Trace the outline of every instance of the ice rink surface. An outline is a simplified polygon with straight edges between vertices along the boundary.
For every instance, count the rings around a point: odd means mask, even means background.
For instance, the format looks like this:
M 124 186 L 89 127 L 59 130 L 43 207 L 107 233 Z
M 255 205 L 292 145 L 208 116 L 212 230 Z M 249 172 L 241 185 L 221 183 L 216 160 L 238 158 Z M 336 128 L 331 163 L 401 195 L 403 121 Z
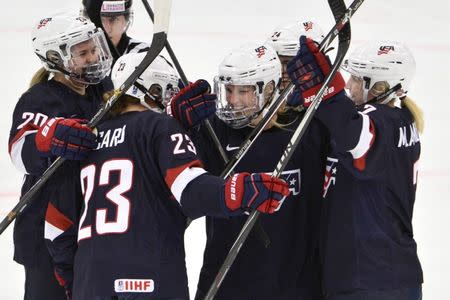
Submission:
M 450 3 L 446 0 L 413 1 L 397 0 L 366 0 L 352 20 L 352 48 L 372 39 L 387 39 L 404 41 L 410 46 L 416 58 L 417 70 L 410 94 L 424 110 L 426 123 L 425 133 L 421 136 L 422 146 L 421 166 L 413 221 L 418 250 L 424 273 L 424 299 L 441 300 L 448 299 L 448 285 L 450 281 L 450 161 L 448 157 L 450 133 L 449 119 L 450 101 Z M 326 33 L 334 21 L 326 0 L 304 1 L 283 0 L 277 1 L 257 0 L 226 1 L 204 0 L 173 0 L 169 40 L 188 78 L 193 81 L 199 78 L 212 79 L 222 58 L 230 50 L 247 41 L 264 41 L 278 24 L 308 17 L 318 22 Z M 1 45 L 0 49 L 2 105 L 0 123 L 0 171 L 0 218 L 4 217 L 17 201 L 21 184 L 21 176 L 11 164 L 7 151 L 7 145 L 12 113 L 17 100 L 26 89 L 33 74 L 40 66 L 38 58 L 32 53 L 30 35 L 32 24 L 52 12 L 64 10 L 79 11 L 81 0 L 41 0 L 37 1 L 8 1 L 4 6 L 0 26 Z M 12 225 L 0 237 L 0 299 L 14 300 L 23 299 L 24 274 L 22 266 L 13 262 Z M 201 266 L 205 239 L 203 218 L 193 222 L 187 231 L 186 240 L 187 263 L 191 296 L 195 293 L 199 270 Z M 129 31 L 130 36 L 149 42 L 152 34 L 152 24 L 139 0 L 135 0 L 135 20 Z

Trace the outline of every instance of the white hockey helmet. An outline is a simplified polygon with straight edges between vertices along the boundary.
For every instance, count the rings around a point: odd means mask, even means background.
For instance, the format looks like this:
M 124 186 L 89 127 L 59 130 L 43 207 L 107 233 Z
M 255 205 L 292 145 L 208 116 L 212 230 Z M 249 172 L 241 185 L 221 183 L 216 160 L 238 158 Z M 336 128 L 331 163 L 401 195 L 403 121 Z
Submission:
M 350 74 L 363 80 L 363 101 L 367 103 L 368 93 L 377 82 L 386 82 L 390 90 L 400 83 L 401 87 L 398 91 L 392 91 L 391 95 L 386 95 L 386 99 L 381 103 L 386 103 L 394 98 L 405 96 L 408 91 L 410 83 L 415 73 L 416 64 L 413 55 L 406 45 L 396 41 L 372 41 L 356 49 L 350 55 L 341 68 Z
M 264 45 L 253 43 L 244 45 L 237 49 L 233 50 L 227 55 L 219 65 L 218 76 L 215 77 L 214 82 L 215 93 L 217 94 L 216 111 L 217 116 L 233 128 L 240 128 L 246 126 L 262 112 L 267 105 L 277 94 L 277 88 L 280 83 L 281 77 L 281 63 L 274 49 L 268 45 Z M 254 95 L 251 105 L 243 105 L 231 104 L 228 99 L 231 86 L 253 87 Z M 274 90 L 271 95 L 265 95 L 266 86 L 272 82 Z
M 299 49 L 299 39 L 301 35 L 304 35 L 319 43 L 323 40 L 324 36 L 322 29 L 314 22 L 310 20 L 306 20 L 302 21 L 298 21 L 292 22 L 278 26 L 273 32 L 266 42 L 268 44 L 272 46 L 276 51 L 278 55 L 283 56 L 295 56 Z
M 110 70 L 112 62 L 112 58 L 102 30 L 96 27 L 92 22 L 85 18 L 77 15 L 59 14 L 44 18 L 37 22 L 33 28 L 32 33 L 32 44 L 34 51 L 38 56 L 47 70 L 53 72 L 61 72 L 79 82 L 86 84 L 96 84 L 106 77 Z
M 178 84 L 179 78 L 172 66 L 163 56 L 158 56 L 127 91 L 126 94 L 139 99 L 141 104 L 146 107 L 153 110 L 145 101 L 145 97 L 146 95 L 152 99 L 161 109 L 166 106 L 170 99 L 179 92 Z M 121 56 L 116 62 L 112 70 L 111 77 L 115 89 L 120 87 L 132 73 L 141 62 L 147 53 L 145 51 L 140 53 L 131 53 Z

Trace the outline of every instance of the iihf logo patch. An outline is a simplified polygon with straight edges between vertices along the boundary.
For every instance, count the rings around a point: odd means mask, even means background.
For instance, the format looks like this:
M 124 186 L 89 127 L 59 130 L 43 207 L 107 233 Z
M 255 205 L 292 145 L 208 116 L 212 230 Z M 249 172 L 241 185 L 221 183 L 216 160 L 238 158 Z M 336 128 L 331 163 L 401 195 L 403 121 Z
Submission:
M 256 47 L 255 52 L 257 52 L 257 57 L 260 58 L 264 55 L 265 55 L 265 51 L 268 49 L 264 46 L 261 46 L 257 48 Z
M 308 31 L 312 29 L 313 27 L 313 23 L 311 22 L 304 22 L 303 24 L 305 32 L 306 31 Z
M 329 189 L 331 185 L 335 185 L 336 178 L 337 168 L 338 159 L 330 157 L 327 157 L 327 160 L 325 174 L 323 192 L 323 198 L 325 198 Z
M 391 51 L 395 51 L 394 46 L 380 46 L 378 53 L 378 55 L 387 54 Z
M 154 281 L 150 279 L 116 279 L 114 282 L 114 288 L 115 292 L 120 293 L 128 292 L 139 293 L 149 293 L 153 292 L 155 288 Z
M 52 19 L 53 18 L 44 18 L 46 19 L 42 19 L 39 23 L 37 27 L 37 29 L 41 29 L 41 28 L 46 26 Z

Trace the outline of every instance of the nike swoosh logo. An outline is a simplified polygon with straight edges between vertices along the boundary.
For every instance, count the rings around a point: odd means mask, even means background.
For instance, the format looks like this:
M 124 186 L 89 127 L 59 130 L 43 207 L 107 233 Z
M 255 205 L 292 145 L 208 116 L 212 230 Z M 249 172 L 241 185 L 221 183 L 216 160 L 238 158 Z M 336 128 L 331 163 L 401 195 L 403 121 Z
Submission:
M 237 147 L 232 147 L 229 145 L 227 145 L 226 148 L 227 151 L 231 151 L 236 150 L 240 148 L 239 146 Z

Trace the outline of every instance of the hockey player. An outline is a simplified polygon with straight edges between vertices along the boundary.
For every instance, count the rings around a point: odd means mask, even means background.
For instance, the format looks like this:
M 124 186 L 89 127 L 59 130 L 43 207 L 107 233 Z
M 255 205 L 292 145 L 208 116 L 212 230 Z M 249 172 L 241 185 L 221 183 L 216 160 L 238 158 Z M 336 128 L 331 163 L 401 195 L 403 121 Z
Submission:
M 324 188 L 324 213 L 321 243 L 323 286 L 327 300 L 372 300 L 376 299 L 417 300 L 421 299 L 422 270 L 418 259 L 412 228 L 412 217 L 417 180 L 418 162 L 420 155 L 420 133 L 424 127 L 421 111 L 407 95 L 415 69 L 415 61 L 409 49 L 401 43 L 384 41 L 367 43 L 351 54 L 344 68 L 352 75 L 347 83 L 349 98 L 343 93 L 345 82 L 338 73 L 327 90 L 336 93 L 333 97 L 326 95 L 316 114 L 317 118 L 328 128 L 334 146 L 328 158 L 326 178 Z M 311 40 L 302 36 L 300 40 L 300 50 L 295 58 L 288 64 L 288 73 L 302 93 L 305 105 L 309 104 L 330 69 L 330 62 Z
M 95 135 L 87 128 L 81 125 L 81 119 L 89 118 L 94 115 L 102 101 L 102 96 L 113 84 L 104 81 L 105 76 L 109 73 L 112 59 L 106 44 L 103 32 L 86 19 L 78 16 L 54 15 L 42 19 L 33 27 L 32 42 L 34 51 L 40 58 L 45 67 L 36 73 L 29 88 L 21 97 L 15 107 L 9 139 L 9 153 L 14 166 L 25 175 L 22 190 L 23 195 L 40 178 L 42 174 L 57 156 L 72 160 L 84 159 L 88 150 L 95 146 Z M 64 289 L 60 287 L 55 278 L 49 254 L 44 242 L 44 221 L 45 211 L 49 200 L 64 197 L 64 201 L 73 201 L 76 196 L 67 184 L 75 174 L 79 173 L 78 163 L 67 161 L 35 196 L 32 202 L 16 219 L 14 230 L 14 260 L 25 267 L 25 299 L 38 299 L 59 300 L 65 297 Z
M 284 181 L 263 173 L 238 173 L 227 181 L 211 175 L 203 169 L 194 144 L 174 119 L 147 109 L 151 97 L 171 98 L 170 87 L 177 82 L 168 63 L 162 57 L 158 57 L 140 77 L 141 87 L 149 90 L 144 97 L 137 98 L 133 90 L 127 92 L 113 109 L 113 118 L 98 126 L 98 146 L 82 164 L 81 179 L 84 201 L 81 217 L 77 219 L 77 211 L 66 212 L 50 204 L 46 220 L 46 237 L 57 261 L 57 267 L 66 281 L 66 288 L 70 289 L 71 275 L 67 268 L 72 257 L 66 253 L 66 262 L 63 258 L 67 241 L 79 239 L 75 260 L 73 283 L 73 300 L 100 299 L 189 299 L 184 253 L 184 234 L 187 217 L 194 219 L 204 215 L 210 215 L 225 218 L 242 214 L 249 209 L 257 209 L 266 213 L 274 213 L 289 194 L 289 187 Z M 111 71 L 115 86 L 119 87 L 142 60 L 146 53 L 122 55 Z
M 320 211 L 318 206 L 322 190 L 325 162 L 325 157 L 321 155 L 325 146 L 320 137 L 325 129 L 315 122 L 306 135 L 316 138 L 299 145 L 281 177 L 289 183 L 292 193 L 283 210 L 273 217 L 261 216 L 259 220 L 270 239 L 270 245 L 266 248 L 256 233 L 250 234 L 217 293 L 215 299 L 262 299 L 312 299 L 317 285 L 311 272 L 310 246 L 312 226 Z M 224 148 L 231 155 L 235 153 L 248 134 L 261 119 L 268 104 L 278 96 L 277 88 L 281 80 L 281 65 L 276 53 L 271 47 L 258 44 L 250 44 L 234 50 L 226 56 L 219 66 L 218 75 L 215 79 L 216 95 L 209 93 L 209 86 L 206 81 L 200 80 L 184 89 L 171 101 L 171 113 L 186 127 L 193 127 L 209 115 L 211 123 Z M 196 300 L 204 298 L 228 252 L 247 218 L 238 216 L 228 219 L 206 217 L 207 239 L 203 265 L 200 276 Z M 297 113 L 291 122 L 283 125 L 278 122 L 280 116 L 275 116 L 234 171 L 249 170 L 256 172 L 270 172 L 274 170 L 293 132 L 301 120 L 301 114 Z M 215 174 L 221 173 L 223 166 L 222 160 L 215 152 L 213 144 L 194 127 L 191 131 L 201 157 L 207 169 Z
M 107 35 L 120 56 L 129 53 L 136 53 L 146 51 L 149 49 L 149 44 L 144 42 L 139 41 L 129 37 L 126 32 L 133 22 L 133 12 L 132 8 L 133 0 L 83 0 L 83 4 L 84 10 L 83 14 L 90 17 L 95 24 L 99 17 L 101 22 L 101 23 Z

